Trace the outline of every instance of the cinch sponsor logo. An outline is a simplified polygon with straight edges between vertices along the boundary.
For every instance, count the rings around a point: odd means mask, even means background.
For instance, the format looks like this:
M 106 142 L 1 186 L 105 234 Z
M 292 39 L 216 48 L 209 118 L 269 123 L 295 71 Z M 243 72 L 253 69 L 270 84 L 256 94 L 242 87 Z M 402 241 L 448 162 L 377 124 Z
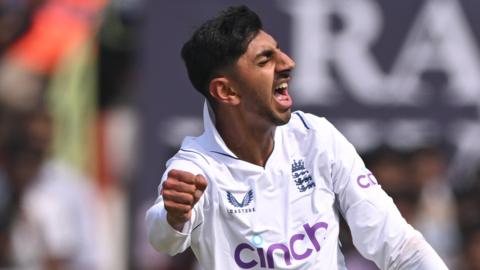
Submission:
M 274 250 L 281 250 L 283 253 L 283 260 L 286 265 L 292 265 L 292 260 L 303 260 L 307 258 L 312 254 L 314 249 L 317 253 L 321 248 L 320 244 L 316 237 L 316 231 L 322 229 L 327 230 L 328 224 L 324 222 L 319 222 L 311 226 L 305 223 L 303 226 L 305 233 L 301 233 L 293 235 L 288 242 L 288 244 L 278 243 L 271 244 L 265 251 L 262 247 L 255 248 L 251 245 L 247 243 L 241 243 L 235 248 L 234 257 L 236 264 L 243 269 L 250 269 L 260 264 L 260 268 L 266 268 L 273 269 L 275 265 L 273 254 Z M 308 248 L 302 252 L 295 249 L 295 243 L 298 241 L 303 241 L 307 237 L 313 248 Z M 246 256 L 251 257 L 252 255 L 258 258 L 256 259 L 245 259 Z
M 368 173 L 364 175 L 359 175 L 357 178 L 357 184 L 362 188 L 368 188 L 371 186 L 378 185 L 378 182 L 371 172 Z

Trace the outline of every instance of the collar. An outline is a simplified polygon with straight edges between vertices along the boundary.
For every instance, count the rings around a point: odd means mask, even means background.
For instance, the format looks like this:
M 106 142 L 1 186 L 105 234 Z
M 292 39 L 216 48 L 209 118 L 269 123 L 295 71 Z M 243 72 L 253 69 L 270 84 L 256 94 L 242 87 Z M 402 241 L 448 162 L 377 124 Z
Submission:
M 200 138 L 204 146 L 204 150 L 208 151 L 208 152 L 224 156 L 238 160 L 240 160 L 227 146 L 215 127 L 215 116 L 212 109 L 209 105 L 207 101 L 205 101 L 203 110 L 204 132 Z M 274 138 L 274 147 L 273 151 L 271 155 L 268 159 L 266 164 L 267 166 L 272 156 L 274 156 L 278 148 L 276 144 L 281 141 L 281 133 L 277 130 L 281 127 L 277 127 L 275 131 Z
M 236 159 L 240 159 L 228 148 L 218 132 L 215 126 L 215 116 L 212 109 L 205 99 L 203 110 L 204 134 L 202 136 L 208 146 L 207 151 L 230 157 Z

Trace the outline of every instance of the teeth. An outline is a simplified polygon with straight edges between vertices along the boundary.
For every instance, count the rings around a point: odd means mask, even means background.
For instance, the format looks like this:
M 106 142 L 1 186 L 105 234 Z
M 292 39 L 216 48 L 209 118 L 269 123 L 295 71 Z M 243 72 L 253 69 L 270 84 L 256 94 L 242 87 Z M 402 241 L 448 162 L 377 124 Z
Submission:
M 276 87 L 275 86 L 275 90 L 278 90 L 283 89 L 288 87 L 288 83 L 284 82 L 285 83 L 282 83 Z

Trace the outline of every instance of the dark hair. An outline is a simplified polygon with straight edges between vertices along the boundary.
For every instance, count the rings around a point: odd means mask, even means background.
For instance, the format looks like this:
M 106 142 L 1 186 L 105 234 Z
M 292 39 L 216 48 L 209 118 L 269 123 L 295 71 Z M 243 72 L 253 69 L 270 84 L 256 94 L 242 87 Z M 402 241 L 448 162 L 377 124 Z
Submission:
M 190 39 L 184 45 L 182 49 L 181 54 L 186 66 L 190 80 L 195 88 L 209 100 L 209 94 L 208 87 L 209 83 L 218 73 L 221 69 L 229 66 L 235 62 L 246 50 L 250 42 L 258 33 L 262 27 L 262 23 L 258 15 L 244 5 L 226 8 L 217 16 L 205 22 L 195 31 Z

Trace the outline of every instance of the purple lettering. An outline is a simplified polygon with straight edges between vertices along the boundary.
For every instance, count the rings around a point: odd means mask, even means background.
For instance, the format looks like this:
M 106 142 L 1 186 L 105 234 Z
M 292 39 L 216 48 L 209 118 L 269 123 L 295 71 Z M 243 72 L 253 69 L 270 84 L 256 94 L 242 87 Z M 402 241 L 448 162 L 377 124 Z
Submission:
M 367 174 L 367 175 L 370 181 L 373 185 L 378 185 L 378 182 L 375 177 L 372 173 L 371 173 Z
M 255 260 L 252 260 L 248 262 L 245 262 L 241 260 L 240 253 L 241 253 L 243 249 L 248 249 L 254 251 L 254 248 L 250 246 L 251 245 L 244 243 L 240 243 L 235 250 L 234 258 L 237 265 L 244 269 L 248 269 L 253 267 L 258 264 Z
M 278 244 L 273 244 L 270 246 L 269 247 L 267 251 L 267 257 L 268 267 L 270 268 L 274 268 L 274 266 L 273 251 L 276 249 L 281 249 L 284 253 L 284 260 L 287 265 L 291 265 L 290 253 L 288 249 L 288 247 L 283 244 L 277 243 Z
M 311 227 L 307 224 L 304 224 L 303 226 L 307 234 L 307 235 L 318 253 L 319 249 L 320 251 L 320 245 L 317 239 L 315 234 L 318 229 L 324 228 L 325 230 L 328 228 L 328 224 L 324 222 L 318 222 Z
M 260 260 L 260 264 L 261 268 L 265 268 L 266 266 L 265 256 L 263 248 L 257 248 L 257 252 L 259 256 Z
M 303 260 L 309 257 L 313 253 L 313 249 L 308 248 L 302 253 L 298 253 L 295 249 L 295 242 L 302 241 L 306 238 L 304 233 L 299 233 L 290 237 L 289 246 L 281 243 L 274 243 L 269 246 L 266 252 L 266 256 L 263 248 L 259 247 L 264 240 L 255 238 L 261 236 L 254 236 L 252 239 L 252 243 L 256 246 L 257 260 L 253 259 L 249 261 L 242 260 L 241 256 L 243 251 L 247 249 L 252 251 L 256 251 L 250 244 L 244 243 L 239 244 L 235 249 L 234 256 L 235 261 L 238 266 L 243 269 L 249 269 L 254 267 L 259 264 L 259 268 L 267 268 L 271 269 L 275 268 L 274 253 L 276 249 L 283 251 L 283 258 L 286 265 L 292 265 L 291 258 L 292 255 L 294 260 Z M 317 252 L 320 251 L 321 247 L 319 242 L 316 236 L 316 232 L 322 228 L 326 231 L 328 228 L 328 224 L 324 222 L 319 222 L 311 226 L 308 223 L 303 225 L 305 231 L 308 238 Z
M 361 180 L 364 178 L 366 178 L 366 176 L 365 175 L 361 175 L 357 178 L 357 182 L 360 187 L 364 188 L 368 188 L 370 185 L 371 184 L 367 182 L 366 184 L 362 184 Z
M 301 260 L 307 258 L 312 253 L 312 249 L 308 248 L 306 250 L 303 254 L 299 254 L 295 251 L 294 247 L 294 243 L 298 240 L 302 240 L 306 237 L 305 236 L 304 234 L 296 234 L 292 236 L 290 240 L 290 248 L 293 258 L 297 260 Z

